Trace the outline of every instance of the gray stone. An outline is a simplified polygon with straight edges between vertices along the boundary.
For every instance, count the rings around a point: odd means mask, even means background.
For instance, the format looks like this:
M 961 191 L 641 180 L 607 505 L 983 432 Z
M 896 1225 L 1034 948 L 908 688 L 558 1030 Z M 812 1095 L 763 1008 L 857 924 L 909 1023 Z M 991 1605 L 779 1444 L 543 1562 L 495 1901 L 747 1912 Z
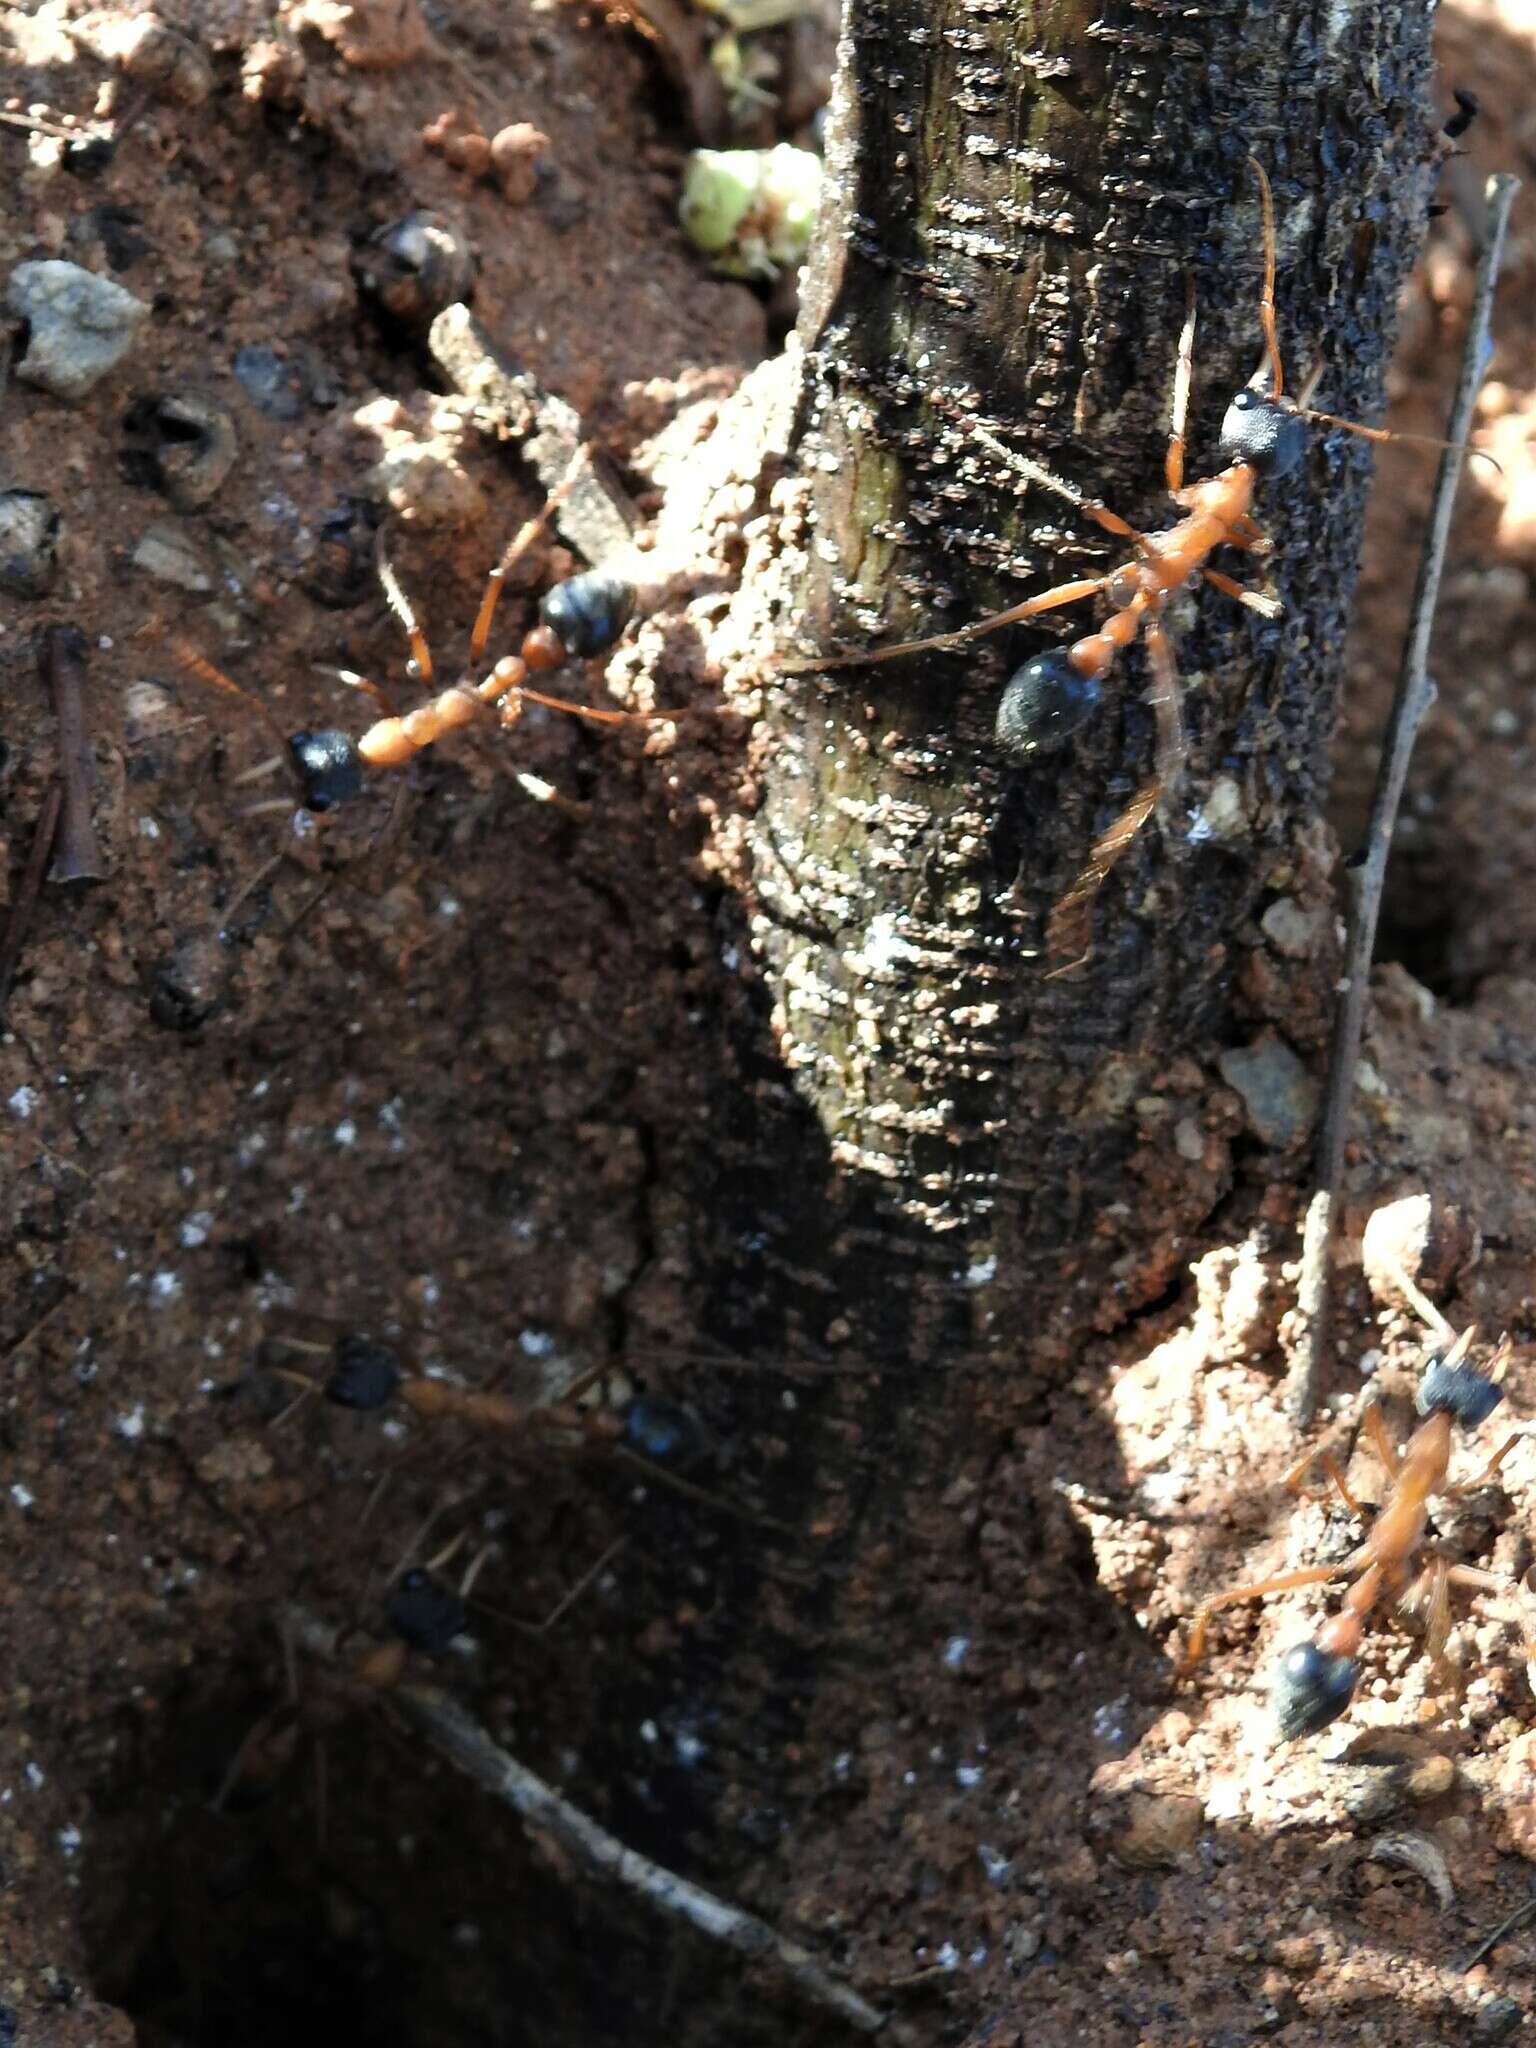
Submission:
M 64 399 L 79 399 L 125 357 L 150 308 L 115 282 L 63 260 L 41 260 L 19 264 L 9 278 L 6 297 L 9 311 L 29 324 L 28 350 L 16 369 L 18 377 Z
M 147 527 L 135 548 L 131 559 L 135 567 L 156 580 L 198 595 L 207 594 L 215 588 L 213 578 L 193 547 L 177 529 L 166 522 Z
M 1263 1143 L 1277 1149 L 1289 1148 L 1305 1137 L 1315 1115 L 1318 1101 L 1318 1085 L 1293 1050 L 1274 1034 L 1265 1034 L 1248 1046 L 1231 1049 L 1220 1056 L 1218 1063 L 1223 1079 L 1241 1096 L 1250 1126 Z

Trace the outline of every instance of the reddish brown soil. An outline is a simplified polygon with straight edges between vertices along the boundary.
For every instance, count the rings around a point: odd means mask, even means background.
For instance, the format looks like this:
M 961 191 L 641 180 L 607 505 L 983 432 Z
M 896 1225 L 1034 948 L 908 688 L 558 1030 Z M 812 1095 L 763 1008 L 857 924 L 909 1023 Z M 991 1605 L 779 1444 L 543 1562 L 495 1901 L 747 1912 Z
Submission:
M 8 606 L 1 803 L 13 899 L 58 749 L 30 641 L 45 616 L 86 630 L 105 881 L 44 888 L 0 1036 L 0 1407 L 7 1569 L 0 1577 L 0 2005 L 37 2044 L 146 2041 L 649 2039 L 674 2030 L 705 1965 L 642 1922 L 619 1921 L 419 1748 L 297 1666 L 297 1719 L 285 1713 L 284 1611 L 368 1624 L 401 1558 L 488 1545 L 464 1684 L 495 1734 L 621 1828 L 647 1820 L 647 1788 L 596 1781 L 583 1673 L 621 1652 L 641 1666 L 689 1623 L 685 1594 L 655 1606 L 623 1475 L 597 1452 L 348 1415 L 253 1367 L 314 1358 L 274 1342 L 361 1328 L 397 1337 L 426 1371 L 539 1399 L 579 1373 L 689 1346 L 678 1162 L 705 1137 L 724 973 L 715 900 L 740 778 L 738 730 L 709 712 L 614 738 L 532 713 L 509 742 L 474 734 L 432 755 L 386 856 L 345 869 L 292 832 L 280 780 L 240 781 L 271 749 L 260 723 L 190 679 L 168 646 L 179 633 L 264 697 L 283 727 L 351 722 L 355 706 L 316 667 L 400 677 L 398 634 L 365 574 L 342 609 L 313 601 L 318 528 L 407 427 L 451 453 L 443 523 L 392 521 L 391 553 L 443 656 L 461 644 L 486 563 L 540 496 L 528 473 L 439 396 L 419 347 L 368 317 L 348 263 L 359 237 L 418 206 L 454 214 L 481 257 L 475 308 L 508 351 L 568 400 L 673 526 L 703 529 L 684 595 L 614 670 L 636 701 L 705 705 L 742 639 L 710 641 L 716 599 L 764 506 L 752 428 L 709 441 L 722 398 L 769 347 L 762 300 L 705 275 L 674 228 L 681 118 L 643 45 L 600 14 L 465 0 L 406 68 L 359 71 L 310 31 L 284 56 L 264 7 L 182 5 L 216 82 L 201 106 L 150 93 L 111 164 L 86 181 L 17 129 L 0 135 L 17 202 L 0 228 L 0 268 L 54 253 L 108 271 L 101 222 L 145 245 L 118 278 L 156 307 L 125 366 L 73 405 L 12 382 L 4 403 L 5 483 L 50 491 L 65 523 L 60 580 L 47 604 Z M 1468 1974 L 1470 1945 L 1531 1895 L 1536 1712 L 1517 1634 L 1492 1602 L 1457 1625 L 1458 1701 L 1390 1631 L 1373 1643 L 1364 1695 L 1341 1731 L 1279 1754 L 1269 1746 L 1262 1674 L 1316 1606 L 1299 1595 L 1226 1618 L 1196 1683 L 1170 1689 L 1177 1624 L 1208 1591 L 1319 1556 L 1344 1526 L 1285 1495 L 1278 1328 L 1292 1276 L 1262 1231 L 1207 1252 L 1174 1309 L 1101 1347 L 1047 1421 L 1018 1430 L 975 1520 L 986 1567 L 934 1658 L 928 1719 L 885 1724 L 855 1687 L 801 1762 L 826 1819 L 798 1871 L 763 1870 L 760 1901 L 926 2037 L 1106 2043 L 1412 2043 L 1509 2039 L 1536 2007 L 1536 1931 L 1516 1929 Z M 1536 1410 L 1536 939 L 1530 748 L 1534 231 L 1518 214 L 1484 419 L 1505 474 L 1470 473 L 1436 647 L 1443 701 L 1422 741 L 1391 899 L 1389 945 L 1411 965 L 1384 971 L 1369 1034 L 1339 1305 L 1342 1450 L 1368 1353 L 1401 1425 L 1420 1332 L 1369 1302 L 1353 1248 L 1376 1199 L 1432 1185 L 1477 1223 L 1482 1249 L 1446 1313 L 1516 1338 L 1509 1411 Z M 1340 745 L 1339 825 L 1348 840 L 1370 785 L 1430 474 L 1408 453 L 1385 457 Z M 212 504 L 181 514 L 122 469 L 123 417 L 134 397 L 196 387 L 229 409 L 241 453 Z M 1446 17 L 1445 76 L 1484 99 L 1473 161 L 1536 171 L 1536 59 L 1509 6 Z M 1450 216 L 1409 299 L 1397 405 L 1404 425 L 1437 430 L 1469 289 L 1466 229 Z M 452 106 L 547 133 L 553 176 L 521 207 L 453 170 L 420 133 Z M 0 13 L 11 105 L 86 117 L 112 69 L 76 39 Z M 1467 1557 L 1515 1580 L 1528 1569 L 1536 1454 L 1525 1444 L 1453 1524 Z M 230 374 L 237 349 L 282 348 L 309 393 L 292 421 L 262 414 Z M 131 556 L 148 526 L 175 529 L 208 572 L 200 596 L 149 579 Z M 796 2009 L 764 2008 L 765 2039 L 822 2039 Z M 621 1538 L 627 1543 L 551 1630 L 520 1628 L 549 1614 Z M 510 608 L 572 566 L 543 544 Z M 347 831 L 362 854 L 389 810 L 374 798 Z M 543 776 L 567 802 L 529 803 L 512 772 Z

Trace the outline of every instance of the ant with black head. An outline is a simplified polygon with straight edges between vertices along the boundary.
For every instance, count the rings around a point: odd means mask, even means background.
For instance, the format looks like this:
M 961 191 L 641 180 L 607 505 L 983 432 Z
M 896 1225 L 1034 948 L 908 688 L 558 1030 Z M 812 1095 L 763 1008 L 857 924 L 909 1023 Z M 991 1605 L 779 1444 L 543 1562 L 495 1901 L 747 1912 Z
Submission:
M 636 613 L 637 585 L 613 567 L 592 568 L 556 583 L 541 599 L 538 623 L 523 633 L 518 654 L 503 655 L 481 674 L 494 621 L 508 574 L 529 550 L 586 466 L 590 451 L 583 447 L 540 511 L 521 526 L 488 576 L 471 632 L 465 667 L 457 680 L 402 715 L 381 685 L 351 670 L 336 671 L 344 684 L 369 696 L 382 714 L 358 739 L 338 727 L 286 733 L 260 696 L 236 683 L 188 641 L 172 640 L 178 659 L 198 680 L 240 701 L 274 731 L 283 751 L 240 779 L 250 780 L 285 762 L 292 773 L 301 807 L 319 816 L 336 810 L 365 793 L 368 771 L 400 771 L 438 740 L 494 711 L 504 729 L 515 725 L 529 705 L 541 706 L 586 722 L 610 727 L 653 724 L 677 718 L 677 711 L 640 712 L 583 704 L 536 687 L 530 679 L 612 651 Z M 425 633 L 379 537 L 376 569 L 387 604 L 407 634 L 412 677 L 432 689 L 436 670 Z M 519 783 L 536 801 L 559 801 L 557 792 L 536 777 L 519 775 Z
M 1063 498 L 1083 517 L 1135 549 L 1132 558 L 1106 573 L 1065 582 L 954 631 L 864 651 L 844 650 L 779 663 L 789 673 L 874 665 L 916 654 L 961 648 L 984 636 L 1092 598 L 1103 599 L 1110 612 L 1096 631 L 1031 657 L 1010 676 L 994 721 L 997 745 L 1008 758 L 1023 765 L 1064 748 L 1097 712 L 1112 665 L 1140 639 L 1152 674 L 1147 696 L 1156 722 L 1153 771 L 1093 846 L 1088 861 L 1050 913 L 1046 939 L 1059 976 L 1081 966 L 1090 955 L 1093 902 L 1152 814 L 1172 824 L 1186 753 L 1181 686 L 1166 614 L 1173 599 L 1201 581 L 1270 620 L 1280 616 L 1279 601 L 1210 566 L 1210 556 L 1222 548 L 1264 556 L 1273 546 L 1252 514 L 1260 488 L 1296 469 L 1306 450 L 1308 422 L 1336 428 L 1375 442 L 1418 439 L 1344 420 L 1309 407 L 1320 369 L 1295 400 L 1286 394 L 1276 311 L 1276 240 L 1271 185 L 1262 164 L 1248 158 L 1260 197 L 1264 254 L 1260 309 L 1265 361 L 1253 384 L 1234 396 L 1221 423 L 1216 474 L 1185 485 L 1186 437 L 1196 322 L 1193 294 L 1180 337 L 1164 471 L 1167 491 L 1184 515 L 1162 532 L 1143 533 L 1102 502 L 1017 451 L 969 416 L 963 422 L 971 437 L 1014 474 Z
M 1524 1430 L 1510 1431 L 1472 1479 L 1448 1483 L 1455 1427 L 1472 1433 L 1493 1414 L 1504 1396 L 1499 1382 L 1511 1347 L 1504 1338 L 1484 1369 L 1468 1362 L 1475 1330 L 1433 1346 L 1419 1378 L 1415 1401 L 1421 1420 L 1404 1447 L 1392 1443 L 1378 1402 L 1366 1405 L 1363 1426 L 1390 1482 L 1362 1543 L 1340 1562 L 1288 1571 L 1230 1590 L 1203 1604 L 1196 1614 L 1178 1671 L 1188 1676 L 1203 1654 L 1212 1615 L 1226 1607 L 1346 1576 L 1353 1580 L 1339 1610 L 1283 1655 L 1275 1674 L 1271 1699 L 1277 1733 L 1285 1741 L 1319 1732 L 1345 1714 L 1361 1675 L 1359 1654 L 1369 1616 L 1388 1599 L 1422 1623 L 1426 1651 L 1438 1666 L 1450 1633 L 1450 1594 L 1453 1587 L 1504 1593 L 1511 1589 L 1494 1574 L 1454 1562 L 1429 1544 L 1432 1502 L 1461 1497 L 1493 1482 Z M 1350 1514 L 1364 1514 L 1336 1461 L 1326 1452 L 1307 1452 L 1286 1477 L 1293 1491 L 1300 1492 L 1319 1466 Z M 1532 1656 L 1532 1628 L 1522 1609 L 1520 1623 Z

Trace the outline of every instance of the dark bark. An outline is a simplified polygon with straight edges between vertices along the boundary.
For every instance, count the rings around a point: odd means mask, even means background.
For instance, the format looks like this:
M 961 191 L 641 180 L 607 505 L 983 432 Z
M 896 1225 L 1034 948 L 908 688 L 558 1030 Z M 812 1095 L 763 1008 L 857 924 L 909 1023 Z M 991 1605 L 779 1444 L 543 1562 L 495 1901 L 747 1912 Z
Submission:
M 690 1789 L 717 1795 L 707 1866 L 729 1886 L 741 1841 L 784 1841 L 802 1907 L 835 1917 L 864 1843 L 890 1839 L 878 1802 L 816 1822 L 829 1754 L 884 1714 L 921 1726 L 920 1678 L 979 1585 L 1020 1621 L 1091 1604 L 1063 1562 L 1049 1502 L 998 1498 L 1012 1428 L 1061 1378 L 1088 1332 L 1111 1328 L 1169 1288 L 1236 1177 L 1237 1118 L 1216 1058 L 1288 1010 L 1284 978 L 1258 968 L 1257 916 L 1278 893 L 1320 891 L 1317 825 L 1369 465 L 1362 443 L 1317 428 L 1301 470 L 1259 498 L 1284 618 L 1272 624 L 1203 589 L 1177 623 L 1191 744 L 1183 831 L 1147 828 L 1098 901 L 1092 957 L 1076 976 L 1050 977 L 1045 921 L 1099 834 L 1150 774 L 1153 738 L 1142 655 L 1120 662 L 1096 718 L 1067 751 L 1020 770 L 999 757 L 992 730 L 1003 677 L 1056 633 L 999 634 L 960 655 L 778 678 L 767 695 L 753 852 L 755 988 L 737 1021 L 741 1082 L 710 1138 L 703 1255 L 720 1335 L 748 1359 L 819 1358 L 828 1375 L 775 1421 L 765 1496 L 777 1521 L 813 1523 L 828 1541 L 819 1572 L 787 1589 L 764 1532 L 745 1529 L 724 1594 L 672 1690 L 672 1712 L 709 1713 L 713 1772 Z M 1188 475 L 1210 474 L 1221 412 L 1258 367 L 1262 244 L 1251 153 L 1269 169 L 1278 208 L 1280 328 L 1291 390 L 1321 363 L 1320 404 L 1350 418 L 1377 416 L 1396 294 L 1419 243 L 1435 149 L 1425 98 L 1429 15 L 1423 6 L 1077 4 L 850 0 L 829 152 L 836 197 L 807 283 L 801 469 L 809 480 L 810 530 L 784 637 L 801 651 L 939 631 L 1116 560 L 1118 545 L 1052 496 L 1020 488 L 966 431 L 974 419 L 1141 525 L 1169 523 L 1161 476 L 1175 349 L 1191 281 L 1200 307 Z M 715 1416 L 739 1440 L 762 1441 L 764 1365 L 756 1403 Z

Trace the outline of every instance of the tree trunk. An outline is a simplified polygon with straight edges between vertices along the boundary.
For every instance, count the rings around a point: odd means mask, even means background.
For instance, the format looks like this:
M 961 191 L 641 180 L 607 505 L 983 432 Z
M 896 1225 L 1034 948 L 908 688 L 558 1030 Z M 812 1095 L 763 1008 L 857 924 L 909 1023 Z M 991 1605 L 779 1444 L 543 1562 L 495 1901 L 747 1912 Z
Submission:
M 741 1082 L 703 1153 L 703 1246 L 720 1337 L 759 1369 L 710 1419 L 764 1463 L 760 1497 L 775 1526 L 811 1523 L 826 1546 L 808 1584 L 788 1590 L 765 1527 L 743 1528 L 716 1613 L 674 1675 L 668 1711 L 712 1728 L 710 1872 L 771 1902 L 776 1842 L 801 1926 L 836 1929 L 870 1894 L 866 1871 L 921 1809 L 881 1775 L 882 1729 L 934 1726 L 924 1693 L 945 1641 L 985 1604 L 1012 1617 L 1027 1668 L 1031 1630 L 1114 1626 L 1082 1587 L 1049 1500 L 1009 1487 L 1010 1429 L 1043 1415 L 1090 1332 L 1112 1329 L 1174 1285 L 1219 1204 L 1289 1232 L 1336 958 L 1319 814 L 1370 461 L 1360 441 L 1314 426 L 1301 467 L 1259 494 L 1272 559 L 1217 558 L 1247 582 L 1269 581 L 1285 609 L 1273 623 L 1202 587 L 1175 624 L 1191 750 L 1179 814 L 1142 831 L 1094 905 L 1092 952 L 1075 973 L 1053 974 L 1048 914 L 1151 768 L 1154 734 L 1139 651 L 1116 664 L 1095 718 L 1063 753 L 1011 767 L 992 737 L 1003 678 L 1061 631 L 1004 632 L 953 654 L 777 677 L 761 727 L 750 930 L 756 973 L 736 1018 Z M 828 148 L 833 197 L 807 281 L 799 455 L 806 509 L 784 644 L 809 653 L 943 631 L 1124 558 L 1125 546 L 1006 469 L 970 432 L 976 422 L 1140 526 L 1170 523 L 1162 469 L 1175 357 L 1191 285 L 1199 312 L 1188 477 L 1211 475 L 1221 414 L 1261 361 L 1259 159 L 1276 193 L 1280 331 L 1289 391 L 1320 370 L 1316 403 L 1352 419 L 1378 416 L 1396 294 L 1419 244 L 1435 151 L 1426 103 L 1427 7 L 1082 5 L 1080 0 L 849 0 Z M 912 1967 L 899 1886 L 844 1959 L 868 1983 Z M 1259 918 L 1276 903 L 1316 937 L 1300 965 L 1269 948 Z M 782 1379 L 769 1360 L 819 1360 L 821 1379 Z M 853 1755 L 856 1787 L 845 1797 L 831 1759 Z M 1074 637 L 1094 614 L 1081 604 L 1061 615 Z

